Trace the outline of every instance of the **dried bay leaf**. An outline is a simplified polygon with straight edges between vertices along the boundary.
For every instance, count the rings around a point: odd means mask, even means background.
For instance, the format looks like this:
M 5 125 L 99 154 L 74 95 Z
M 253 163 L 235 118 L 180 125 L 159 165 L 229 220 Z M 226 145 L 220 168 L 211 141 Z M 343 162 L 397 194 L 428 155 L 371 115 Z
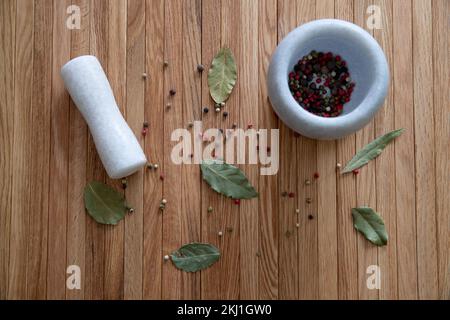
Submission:
M 221 103 L 226 101 L 230 95 L 236 82 L 237 78 L 237 70 L 234 57 L 230 49 L 228 48 L 222 48 L 214 58 L 212 62 L 211 67 L 208 72 L 208 77 L 207 79 L 211 97 L 217 103 Z
M 351 159 L 341 173 L 348 173 L 361 167 L 368 163 L 369 161 L 374 159 L 381 154 L 385 147 L 397 137 L 403 133 L 404 129 L 395 130 L 377 138 L 365 146 L 364 148 L 357 152 L 355 156 Z
M 182 246 L 177 250 L 171 253 L 171 259 L 174 264 L 177 268 L 187 272 L 194 272 L 205 269 L 215 263 L 220 257 L 220 252 L 218 248 L 210 244 L 204 243 L 191 243 Z
M 383 219 L 370 207 L 361 207 L 357 208 L 353 208 L 352 212 L 354 227 L 359 231 L 371 242 L 378 246 L 382 246 L 387 245 L 388 237 Z
M 258 196 L 258 194 L 240 169 L 236 167 L 219 160 L 206 160 L 201 163 L 201 169 L 203 178 L 211 187 L 215 191 L 233 199 L 250 199 Z
M 84 197 L 85 207 L 92 218 L 98 223 L 115 225 L 125 216 L 128 207 L 122 194 L 105 184 L 97 181 L 92 181 L 85 186 L 84 193 Z

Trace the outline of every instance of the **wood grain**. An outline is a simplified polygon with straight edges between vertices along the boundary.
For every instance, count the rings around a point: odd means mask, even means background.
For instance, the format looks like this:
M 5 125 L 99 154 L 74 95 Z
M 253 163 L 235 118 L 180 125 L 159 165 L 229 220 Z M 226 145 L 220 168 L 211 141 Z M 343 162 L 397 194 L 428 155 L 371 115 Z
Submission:
M 141 134 L 143 126 L 144 108 L 144 80 L 142 76 L 145 64 L 145 3 L 137 0 L 127 1 L 127 44 L 126 67 L 126 81 L 127 85 L 126 98 L 126 119 L 132 130 L 137 137 L 142 145 L 145 137 Z M 143 265 L 143 223 L 144 219 L 143 206 L 143 168 L 128 178 L 128 185 L 125 191 L 127 202 L 133 205 L 134 213 L 125 221 L 124 260 L 124 299 L 141 299 L 143 292 L 142 287 Z
M 0 72 L 1 76 L 0 81 L 0 143 L 3 147 L 3 151 L 0 157 L 0 167 L 2 174 L 2 178 L 0 182 L 0 299 L 7 299 L 8 287 L 9 270 L 11 213 L 12 180 L 13 160 L 13 142 L 14 108 L 10 108 L 14 105 L 15 44 L 16 42 L 15 21 L 16 1 L 9 0 L 1 2 L 0 9 Z
M 449 146 L 449 4 L 448 0 L 312 0 L 32 0 L 5 0 L 0 2 L 0 207 L 0 299 L 402 299 L 450 299 L 450 247 Z M 336 141 L 317 141 L 298 136 L 276 117 L 267 98 L 266 74 L 274 48 L 294 27 L 313 19 L 334 17 L 354 22 L 372 34 L 385 52 L 390 68 L 391 82 L 385 104 L 370 124 L 355 134 Z M 279 129 L 280 149 L 279 169 L 276 175 L 260 175 L 263 164 L 238 164 L 261 195 L 257 199 L 242 200 L 240 206 L 213 191 L 201 178 L 199 165 L 176 165 L 171 159 L 173 130 L 187 127 L 193 120 L 202 120 L 202 133 L 208 129 L 247 128 L 250 124 L 256 129 Z M 123 191 L 121 181 L 108 178 L 85 122 L 68 95 L 59 74 L 61 66 L 70 59 L 85 54 L 96 54 L 105 70 L 120 109 L 144 149 L 150 163 L 159 165 L 157 170 L 144 168 L 127 179 L 127 188 Z M 116 226 L 100 226 L 84 211 L 83 188 L 91 180 L 103 181 L 122 192 L 135 210 Z M 216 112 L 207 84 L 207 74 L 213 57 L 225 45 L 233 51 L 238 67 L 238 81 L 225 107 L 228 117 Z M 198 273 L 183 273 L 163 258 L 181 245 L 195 240 L 218 245 L 222 256 L 214 266 Z M 389 236 L 388 246 L 376 248 L 354 230 L 350 209 L 358 205 L 372 205 L 384 219 Z M 375 137 L 397 128 L 406 129 L 377 159 L 361 169 L 359 175 L 340 175 L 335 164 L 346 164 L 360 148 Z M 367 266 L 378 265 L 381 271 L 381 290 L 367 289 Z M 81 271 L 81 290 L 67 288 L 67 266 L 78 265 Z M 81 29 L 66 28 L 68 5 L 80 7 Z M 371 30 L 367 24 L 369 4 L 381 9 L 381 28 Z M 141 133 L 144 120 L 150 124 L 145 138 Z M 162 198 L 168 199 L 165 211 L 158 210 Z M 206 67 L 201 74 L 196 69 L 199 62 Z M 283 191 L 294 193 L 294 197 L 282 197 Z M 191 137 L 202 144 L 201 137 Z M 271 153 L 276 153 L 272 142 Z
M 432 88 L 433 80 L 432 74 L 433 66 L 432 41 L 432 18 L 431 1 L 424 0 L 420 1 L 413 0 L 413 54 L 414 88 L 415 147 L 416 202 L 418 273 L 418 293 L 420 299 L 437 299 L 438 283 L 436 236 L 428 236 L 436 234 L 436 213 L 435 190 L 436 185 L 435 156 L 435 138 L 434 117 L 429 115 L 434 115 L 433 92 Z
M 296 229 L 297 220 L 295 199 L 285 196 L 280 199 L 279 208 L 279 299 L 298 299 L 298 294 L 299 276 L 298 271 L 298 233 Z M 286 0 L 278 0 L 278 43 L 291 30 L 297 26 L 297 16 L 292 13 L 297 13 L 296 1 Z M 297 160 L 289 157 L 280 157 L 280 168 L 278 173 L 279 185 L 279 192 L 296 193 L 297 187 L 297 179 L 293 173 L 297 173 Z M 287 154 L 293 154 L 297 155 L 297 138 L 292 130 L 287 127 L 279 119 L 280 135 L 280 155 Z M 301 211 L 304 218 L 309 214 Z
M 52 48 L 53 56 L 52 83 L 51 118 L 51 136 L 50 183 L 48 217 L 48 224 L 58 226 L 58 228 L 51 228 L 48 232 L 48 271 L 47 282 L 48 290 L 47 299 L 65 299 L 66 279 L 66 248 L 68 193 L 69 129 L 69 109 L 70 105 L 69 96 L 64 87 L 60 72 L 61 67 L 70 59 L 71 40 L 70 31 L 66 26 L 66 8 L 70 5 L 70 1 L 53 2 L 53 37 Z M 52 35 L 50 31 L 45 31 L 45 35 Z M 41 64 L 36 58 L 36 63 Z M 50 9 L 52 5 L 49 0 Z M 39 4 L 36 3 L 36 10 Z M 38 291 L 43 289 L 38 287 Z
M 261 175 L 259 181 L 259 218 L 260 224 L 259 229 L 259 299 L 277 299 L 279 294 L 278 287 L 278 248 L 279 234 L 278 225 L 279 191 L 277 175 Z M 271 54 L 275 48 L 277 43 L 277 35 L 275 31 L 277 28 L 277 0 L 265 0 L 259 2 L 259 18 L 258 22 L 259 50 L 259 104 L 260 108 L 259 113 L 259 127 L 270 130 L 278 128 L 278 120 L 272 109 L 268 98 L 267 87 L 265 76 L 268 70 Z M 274 142 L 271 139 L 272 152 L 278 152 L 273 147 Z M 279 171 L 278 163 L 272 165 Z
M 406 128 L 402 137 L 395 142 L 395 156 L 396 210 L 398 261 L 397 273 L 398 299 L 417 299 L 417 260 L 416 227 L 415 176 L 410 173 L 415 171 L 415 162 L 414 118 L 414 112 L 410 111 L 413 104 L 413 71 L 412 48 L 412 6 L 410 0 L 393 2 L 393 16 L 397 18 L 393 22 L 393 58 L 394 68 L 393 72 L 395 116 L 395 128 Z
M 159 0 L 146 0 L 146 20 L 145 59 L 147 78 L 145 85 L 145 111 L 144 120 L 149 122 L 150 133 L 144 141 L 146 155 L 149 162 L 161 166 L 163 162 L 164 146 L 161 142 L 161 138 L 164 134 L 164 89 L 163 78 L 164 70 L 163 66 L 164 56 L 164 2 Z M 144 177 L 144 212 L 143 277 L 143 299 L 160 299 L 162 294 L 162 282 L 161 284 L 163 262 L 162 239 L 163 216 L 159 208 L 159 201 L 163 196 L 163 185 L 159 178 L 160 170 L 146 170 Z
M 448 19 L 450 12 L 450 5 L 448 1 L 436 1 L 433 5 L 433 61 L 434 81 L 433 85 L 434 95 L 435 142 L 436 150 L 436 212 L 437 234 L 439 299 L 450 299 L 450 218 L 449 212 L 450 206 L 450 198 L 445 190 L 450 177 L 449 158 L 450 147 L 448 138 L 450 127 L 448 121 L 448 115 L 450 108 L 450 98 L 448 90 L 445 87 L 450 77 L 449 66 L 450 62 L 448 49 L 450 44 L 449 34 L 450 20 Z

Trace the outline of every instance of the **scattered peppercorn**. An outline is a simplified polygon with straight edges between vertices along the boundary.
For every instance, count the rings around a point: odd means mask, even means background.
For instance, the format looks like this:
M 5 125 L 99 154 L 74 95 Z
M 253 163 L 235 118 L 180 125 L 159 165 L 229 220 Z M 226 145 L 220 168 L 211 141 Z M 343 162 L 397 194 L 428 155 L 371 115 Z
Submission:
M 237 128 L 237 124 L 235 123 L 233 123 L 232 126 L 233 129 Z
M 209 111 L 210 110 L 206 107 L 204 107 L 203 110 L 204 113 L 208 113 Z
M 168 255 L 165 255 L 164 257 L 164 261 L 168 261 L 170 259 Z
M 240 199 L 235 199 L 234 202 L 234 204 L 239 205 L 240 205 Z
M 337 169 L 340 169 L 342 167 L 341 163 L 337 163 L 336 166 Z
M 311 220 L 314 218 L 313 215 L 309 214 L 311 215 L 308 215 L 308 219 Z
M 354 175 L 358 175 L 359 173 L 359 171 L 360 170 L 356 169 L 352 171 Z
M 171 96 L 174 96 L 176 94 L 176 90 L 174 89 L 170 89 L 169 93 L 170 93 Z
M 197 71 L 201 73 L 202 72 L 204 71 L 204 66 L 202 64 L 198 64 L 197 67 Z
M 314 173 L 314 178 L 317 179 L 320 177 L 319 173 L 317 172 Z
M 168 61 L 164 61 L 163 65 L 165 66 L 163 67 L 168 67 L 169 63 Z
M 163 204 L 167 204 L 167 200 L 166 199 L 162 199 L 161 202 Z
M 164 176 L 162 173 L 160 176 L 160 180 L 163 181 L 164 180 Z
M 143 128 L 141 132 L 143 136 L 147 136 L 146 135 L 148 132 L 148 128 Z
M 217 113 L 218 113 L 222 110 L 220 108 L 216 108 L 215 111 Z
M 210 207 L 208 207 L 207 212 L 210 213 L 214 210 L 213 209 L 210 205 Z
M 288 194 L 289 198 L 293 198 L 295 195 L 295 193 L 293 192 L 291 192 Z
M 218 234 L 219 237 L 222 237 L 223 236 L 223 232 L 221 231 L 219 231 Z
M 145 128 L 148 128 L 149 126 L 148 122 L 146 120 L 143 124 L 144 129 Z
M 296 223 L 296 227 L 299 228 L 300 226 L 300 224 L 298 223 Z
M 311 183 L 312 182 L 308 179 L 306 180 L 305 181 L 305 185 L 310 185 Z
M 126 189 L 127 185 L 127 180 L 126 179 L 122 179 L 121 181 L 122 185 L 122 188 L 125 189 Z
M 300 213 L 300 209 L 296 209 L 296 214 L 299 214 Z
M 193 123 L 191 122 L 189 123 L 188 124 L 188 128 L 192 128 L 193 127 Z
M 146 79 L 148 75 L 146 74 L 148 73 L 143 73 L 142 75 L 143 79 Z
M 129 214 L 133 214 L 134 212 L 134 208 L 130 208 L 132 207 L 128 208 L 128 212 Z
M 310 204 L 311 202 L 312 204 L 312 199 L 310 198 L 306 198 L 306 203 Z
M 228 112 L 224 111 L 226 112 L 223 112 L 223 117 L 227 118 L 226 117 L 228 116 Z
M 153 166 L 155 170 L 156 169 L 158 168 L 158 164 L 154 164 Z
M 167 103 L 166 105 L 166 109 L 171 109 L 172 106 L 171 103 Z
M 284 191 L 280 194 L 284 197 L 288 196 L 288 192 L 286 191 Z
M 153 169 L 154 168 L 153 164 L 149 163 L 147 163 L 147 168 L 149 169 Z

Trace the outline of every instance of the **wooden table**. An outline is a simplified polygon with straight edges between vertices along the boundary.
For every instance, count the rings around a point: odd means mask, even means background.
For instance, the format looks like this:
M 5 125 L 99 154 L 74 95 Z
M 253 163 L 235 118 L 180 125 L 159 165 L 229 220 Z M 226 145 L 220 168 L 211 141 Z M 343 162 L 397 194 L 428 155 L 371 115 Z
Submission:
M 450 201 L 448 185 L 450 180 L 449 30 L 449 0 L 312 0 L 202 0 L 113 0 L 1 0 L 0 5 L 0 176 L 0 298 L 44 299 L 172 299 L 176 298 L 209 299 L 253 298 L 270 299 L 425 299 L 450 297 Z M 390 91 L 385 104 L 374 120 L 358 133 L 337 141 L 316 141 L 297 136 L 276 118 L 267 99 L 266 74 L 270 57 L 278 42 L 293 28 L 312 19 L 330 17 L 351 21 L 365 28 L 370 3 L 381 7 L 382 29 L 369 30 L 385 50 L 391 69 Z M 84 211 L 83 189 L 87 181 L 101 180 L 121 190 L 121 183 L 107 178 L 85 123 L 65 91 L 59 71 L 70 58 L 85 54 L 96 54 L 105 69 L 124 116 L 140 140 L 150 161 L 159 164 L 158 171 L 142 170 L 129 178 L 124 194 L 136 211 L 116 226 L 97 225 Z M 258 165 L 240 165 L 260 194 L 260 198 L 241 202 L 240 206 L 217 194 L 202 182 L 198 165 L 174 165 L 170 159 L 172 131 L 202 118 L 204 127 L 229 128 L 233 125 L 280 129 L 280 168 L 276 176 L 260 176 Z M 201 75 L 196 70 L 198 62 L 208 67 L 213 57 L 222 46 L 230 46 L 238 64 L 238 82 L 225 109 L 231 114 L 226 120 L 213 111 L 204 71 Z M 191 240 L 216 244 L 222 252 L 221 260 L 211 268 L 196 274 L 180 272 L 162 257 Z M 336 163 L 345 164 L 357 150 L 377 136 L 403 126 L 405 133 L 356 176 L 336 174 Z M 375 207 L 385 220 L 389 236 L 389 245 L 379 248 L 371 244 L 353 229 L 350 209 L 360 204 Z M 81 290 L 68 290 L 66 269 L 70 264 L 81 267 Z M 67 8 L 72 4 L 81 8 L 81 30 L 66 28 Z M 377 264 L 381 271 L 381 289 L 369 290 L 366 284 L 368 266 Z M 308 186 L 303 182 L 318 171 L 321 177 Z M 149 121 L 149 134 L 144 138 L 140 133 L 144 121 Z M 163 214 L 157 209 L 163 196 L 169 202 Z M 294 192 L 294 198 L 280 196 L 283 191 Z M 202 106 L 211 106 L 209 114 L 201 114 Z M 178 91 L 173 98 L 167 94 L 172 87 Z

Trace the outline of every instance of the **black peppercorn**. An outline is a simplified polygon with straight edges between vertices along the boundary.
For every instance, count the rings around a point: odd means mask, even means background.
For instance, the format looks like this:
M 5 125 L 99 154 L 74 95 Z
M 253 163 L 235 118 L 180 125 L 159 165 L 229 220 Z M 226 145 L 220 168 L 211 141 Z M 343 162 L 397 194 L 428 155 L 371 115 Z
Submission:
M 169 92 L 171 96 L 175 95 L 176 94 L 176 90 L 175 89 L 171 89 Z
M 204 113 L 208 113 L 209 111 L 210 110 L 206 107 L 204 107 L 203 110 Z

